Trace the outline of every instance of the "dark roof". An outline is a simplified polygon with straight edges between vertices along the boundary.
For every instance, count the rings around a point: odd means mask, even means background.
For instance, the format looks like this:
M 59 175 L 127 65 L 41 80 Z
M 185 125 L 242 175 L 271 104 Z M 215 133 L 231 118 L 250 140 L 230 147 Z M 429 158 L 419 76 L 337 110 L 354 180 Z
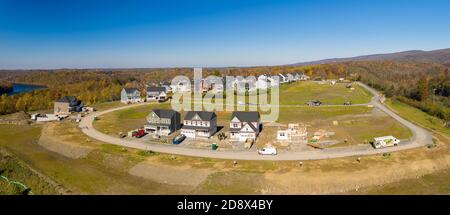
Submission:
M 260 116 L 259 112 L 255 111 L 234 111 L 232 114 L 231 118 L 232 120 L 235 116 L 236 117 L 242 122 L 255 122 L 259 121 L 260 117 Z
M 124 88 L 125 92 L 128 94 L 135 93 L 133 92 L 138 91 L 138 89 L 136 88 Z
M 160 118 L 172 118 L 176 113 L 177 115 L 177 112 L 173 110 L 165 109 L 153 109 L 153 111 L 151 112 L 153 112 Z
M 216 116 L 217 115 L 213 112 L 201 111 L 188 111 L 185 117 L 185 120 L 191 120 L 197 113 L 199 117 L 200 117 L 202 121 L 209 121 L 215 118 Z
M 259 129 L 255 127 L 252 123 L 247 123 L 254 132 L 258 132 Z M 239 132 L 242 130 L 242 126 L 241 128 L 234 128 L 230 127 L 230 132 Z
M 58 100 L 57 101 L 57 102 L 64 103 L 68 103 L 70 107 L 79 106 L 83 106 L 83 104 L 81 100 L 79 100 L 74 96 L 64 96 L 64 97 Z
M 58 100 L 57 101 L 57 102 L 61 102 L 66 103 L 75 104 L 79 102 L 79 100 L 74 96 L 64 96 L 64 97 Z
M 166 90 L 166 88 L 164 87 L 147 87 L 147 92 L 165 92 Z

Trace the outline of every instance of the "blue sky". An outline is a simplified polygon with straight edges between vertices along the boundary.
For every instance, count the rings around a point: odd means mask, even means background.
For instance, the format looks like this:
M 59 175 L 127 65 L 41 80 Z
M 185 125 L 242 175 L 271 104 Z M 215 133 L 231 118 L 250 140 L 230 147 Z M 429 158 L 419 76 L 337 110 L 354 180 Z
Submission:
M 306 1 L 274 0 L 211 0 L 177 1 L 173 0 L 155 1 L 114 1 L 91 1 L 79 0 L 75 1 L 55 0 L 28 1 L 20 0 L 0 0 L 0 68 L 6 69 L 29 68 L 110 68 L 141 67 L 194 67 L 276 65 L 338 57 L 343 57 L 417 49 L 430 50 L 450 47 L 450 2 L 443 0 L 346 0 L 310 0 Z

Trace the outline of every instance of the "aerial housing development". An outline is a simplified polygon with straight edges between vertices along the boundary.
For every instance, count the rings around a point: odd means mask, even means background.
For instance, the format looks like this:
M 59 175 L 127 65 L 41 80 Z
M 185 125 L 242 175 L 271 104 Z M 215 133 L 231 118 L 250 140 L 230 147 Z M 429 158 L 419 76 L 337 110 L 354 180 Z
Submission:
M 381 194 L 450 194 L 450 40 L 448 2 L 413 1 L 394 3 L 385 0 L 344 2 L 298 1 L 170 1 L 125 1 L 98 2 L 94 1 L 60 1 L 44 4 L 0 0 L 0 152 L 0 195 L 150 195 L 146 201 L 131 201 L 152 211 L 163 211 L 170 214 L 218 214 L 225 211 L 231 214 L 249 213 L 270 214 L 292 203 L 278 199 L 275 195 L 288 195 L 291 199 L 306 194 L 354 195 Z M 377 200 L 366 203 L 346 199 L 346 213 L 354 211 L 353 204 L 389 211 L 379 205 L 394 205 L 399 209 L 402 203 L 381 204 Z M 103 210 L 104 205 L 118 213 L 127 201 L 115 198 L 104 204 L 88 200 Z M 302 213 L 309 202 L 295 199 L 292 212 Z M 340 208 L 341 203 L 320 201 L 318 207 Z M 53 202 L 39 201 L 50 206 L 50 211 L 58 211 Z M 85 204 L 74 204 L 63 209 L 81 209 Z M 238 195 L 209 199 L 206 195 Z M 404 203 L 409 209 L 423 204 L 419 203 Z M 167 199 L 155 195 L 181 195 Z M 32 204 L 20 201 L 20 209 Z M 199 199 L 188 195 L 203 195 Z

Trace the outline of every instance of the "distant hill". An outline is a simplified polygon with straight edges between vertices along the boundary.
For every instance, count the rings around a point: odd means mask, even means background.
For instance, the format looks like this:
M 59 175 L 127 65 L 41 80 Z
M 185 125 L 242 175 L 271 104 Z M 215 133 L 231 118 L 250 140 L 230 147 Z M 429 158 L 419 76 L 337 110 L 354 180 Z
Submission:
M 299 63 L 291 64 L 294 66 L 312 65 L 333 63 L 353 61 L 381 61 L 386 60 L 405 61 L 426 62 L 442 64 L 450 67 L 450 48 L 448 49 L 443 49 L 430 51 L 414 50 L 394 53 L 369 55 L 355 57 L 345 58 L 337 58 L 315 61 Z

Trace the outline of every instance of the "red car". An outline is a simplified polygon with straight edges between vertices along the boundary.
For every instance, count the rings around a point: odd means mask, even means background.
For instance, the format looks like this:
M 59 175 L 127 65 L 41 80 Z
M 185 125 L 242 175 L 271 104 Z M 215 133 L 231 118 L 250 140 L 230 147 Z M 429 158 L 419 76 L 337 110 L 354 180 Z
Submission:
M 137 132 L 133 133 L 133 137 L 140 138 L 146 135 L 147 133 L 146 134 L 145 130 L 138 130 Z

